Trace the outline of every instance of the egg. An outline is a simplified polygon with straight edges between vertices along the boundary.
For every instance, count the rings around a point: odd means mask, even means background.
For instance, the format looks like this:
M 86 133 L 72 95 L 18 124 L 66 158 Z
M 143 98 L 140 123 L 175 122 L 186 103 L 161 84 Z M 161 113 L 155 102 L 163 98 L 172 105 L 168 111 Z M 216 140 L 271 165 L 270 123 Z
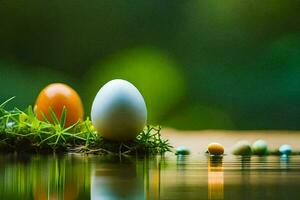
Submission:
M 267 141 L 262 140 L 259 140 L 255 141 L 252 145 L 252 153 L 256 155 L 266 155 L 268 152 L 268 146 L 266 142 Z
M 70 126 L 83 119 L 84 111 L 81 99 L 80 98 L 76 91 L 69 86 L 65 84 L 61 83 L 54 83 L 47 86 L 42 90 L 38 96 L 34 107 L 34 111 L 38 119 L 43 121 L 44 120 L 42 112 L 48 120 L 53 123 L 53 120 L 49 111 L 51 107 L 59 120 L 61 119 L 62 112 L 64 107 L 65 107 L 67 111 L 66 118 L 65 127 Z
M 143 130 L 146 124 L 147 120 L 147 111 L 145 102 L 143 97 L 139 91 L 134 85 L 127 81 L 119 79 L 115 79 L 105 84 L 98 92 L 93 102 L 91 112 L 91 117 L 92 123 L 95 128 L 104 138 L 115 141 L 121 141 L 134 140 L 139 133 Z
M 174 154 L 179 155 L 189 155 L 190 154 L 190 150 L 186 147 L 184 146 L 180 146 L 176 148 L 176 153 Z
M 279 149 L 280 154 L 285 155 L 290 155 L 292 152 L 292 147 L 290 145 L 284 144 L 285 145 L 281 145 Z
M 251 146 L 249 142 L 244 140 L 240 140 L 242 141 L 238 141 L 233 147 L 232 150 L 232 154 L 237 155 L 251 155 L 252 151 Z
M 210 143 L 208 146 L 208 150 L 209 154 L 214 155 L 222 155 L 224 152 L 224 148 L 221 144 L 217 143 Z

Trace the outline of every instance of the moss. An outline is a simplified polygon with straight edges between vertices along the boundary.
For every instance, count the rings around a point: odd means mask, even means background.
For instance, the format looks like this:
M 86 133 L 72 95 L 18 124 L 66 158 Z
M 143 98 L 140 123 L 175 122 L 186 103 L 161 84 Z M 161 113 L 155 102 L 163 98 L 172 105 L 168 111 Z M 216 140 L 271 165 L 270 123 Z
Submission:
M 51 109 L 50 110 L 54 123 L 52 125 L 45 117 L 44 121 L 40 121 L 35 115 L 30 105 L 26 111 L 22 111 L 16 108 L 9 111 L 5 109 L 5 105 L 12 99 L 9 99 L 0 105 L 0 151 L 5 152 L 9 151 L 12 152 L 53 153 L 51 152 L 64 153 L 72 152 L 77 153 L 97 154 L 101 155 L 106 154 L 137 154 L 141 155 L 146 154 L 161 154 L 170 151 L 171 147 L 168 140 L 163 139 L 160 134 L 161 128 L 160 126 L 146 126 L 144 130 L 132 141 L 117 142 L 107 140 L 96 132 L 89 118 L 82 122 L 79 121 L 75 124 L 69 127 L 65 127 L 65 117 L 68 111 L 64 109 L 61 119 L 59 121 Z

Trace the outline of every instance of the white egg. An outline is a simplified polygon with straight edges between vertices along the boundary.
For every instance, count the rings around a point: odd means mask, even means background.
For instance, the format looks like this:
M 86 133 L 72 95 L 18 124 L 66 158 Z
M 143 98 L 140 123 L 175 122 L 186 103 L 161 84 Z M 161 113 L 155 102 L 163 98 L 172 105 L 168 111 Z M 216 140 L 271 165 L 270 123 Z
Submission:
M 147 120 L 147 111 L 145 102 L 143 97 L 136 87 L 134 85 L 127 81 L 119 79 L 115 79 L 107 83 L 100 89 L 95 98 L 92 105 L 91 113 L 91 117 L 92 123 L 97 131 L 105 138 L 110 140 L 121 141 L 131 140 L 135 139 L 137 135 L 141 132 L 146 124 Z

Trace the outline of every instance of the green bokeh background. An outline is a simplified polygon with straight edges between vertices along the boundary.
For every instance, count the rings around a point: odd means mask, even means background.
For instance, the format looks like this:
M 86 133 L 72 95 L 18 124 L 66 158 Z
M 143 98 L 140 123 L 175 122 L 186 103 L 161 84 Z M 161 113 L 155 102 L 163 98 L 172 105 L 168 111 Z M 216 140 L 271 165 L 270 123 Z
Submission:
M 91 103 L 98 89 L 106 82 L 115 78 L 127 79 L 136 85 L 146 99 L 149 113 L 149 123 L 163 125 L 183 129 L 283 129 L 300 130 L 300 1 L 294 0 L 281 1 L 277 0 L 228 1 L 196 0 L 183 1 L 177 0 L 126 1 L 122 0 L 46 0 L 5 0 L 0 2 L 0 100 L 3 101 L 12 96 L 17 96 L 12 105 L 22 108 L 34 103 L 36 97 L 41 89 L 51 82 L 64 82 L 76 89 L 82 98 L 87 115 L 89 115 Z

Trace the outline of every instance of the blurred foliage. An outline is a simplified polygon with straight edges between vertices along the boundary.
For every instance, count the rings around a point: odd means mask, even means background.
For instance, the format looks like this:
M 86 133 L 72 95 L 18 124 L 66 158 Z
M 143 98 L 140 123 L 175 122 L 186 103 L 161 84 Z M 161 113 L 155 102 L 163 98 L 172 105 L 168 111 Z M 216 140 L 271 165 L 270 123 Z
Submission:
M 200 127 L 207 127 L 211 129 L 233 129 L 235 128 L 233 123 L 229 116 L 221 110 L 216 108 L 211 107 L 208 105 L 200 105 L 194 104 L 192 105 L 184 108 L 182 111 L 175 115 L 169 117 L 166 122 L 166 125 L 173 126 L 171 125 L 176 124 L 178 129 L 179 128 L 184 129 L 186 124 L 189 124 L 189 128 L 192 129 L 196 129 Z
M 17 95 L 17 106 L 26 106 L 33 103 L 40 89 L 50 82 L 64 82 L 77 89 L 84 102 L 87 114 L 89 113 L 91 101 L 102 84 L 113 78 L 124 78 L 132 82 L 141 90 L 147 102 L 149 114 L 149 123 L 157 123 L 183 129 L 202 129 L 209 128 L 232 129 L 300 129 L 300 66 L 300 14 L 299 10 L 300 2 L 296 0 L 235 1 L 231 0 L 225 2 L 205 0 L 178 1 L 180 0 L 124 1 L 120 0 L 110 1 L 58 0 L 47 1 L 33 0 L 28 1 L 13 0 L 0 2 L 0 78 L 1 100 Z
M 29 105 L 33 104 L 40 91 L 47 85 L 53 82 L 65 82 L 70 84 L 76 88 L 76 81 L 71 75 L 67 75 L 57 70 L 54 70 L 50 68 L 40 67 L 32 67 L 24 65 L 21 65 L 9 62 L 5 62 L 0 60 L 0 92 L 1 90 L 0 102 L 4 102 L 6 100 L 10 97 L 16 96 L 15 107 L 25 108 Z
M 98 64 L 92 67 L 87 79 L 85 83 L 86 87 L 86 91 L 89 91 L 88 97 L 92 97 L 87 101 L 90 106 L 94 97 L 102 85 L 103 85 L 110 80 L 115 79 L 124 79 L 129 81 L 135 85 L 141 92 L 145 99 L 148 111 L 148 120 L 155 123 L 158 123 L 166 117 L 165 114 L 169 112 L 176 107 L 182 98 L 184 97 L 185 83 L 176 63 L 166 55 L 158 50 L 149 48 L 138 48 L 134 49 L 128 50 L 122 54 L 113 56 L 106 62 Z

